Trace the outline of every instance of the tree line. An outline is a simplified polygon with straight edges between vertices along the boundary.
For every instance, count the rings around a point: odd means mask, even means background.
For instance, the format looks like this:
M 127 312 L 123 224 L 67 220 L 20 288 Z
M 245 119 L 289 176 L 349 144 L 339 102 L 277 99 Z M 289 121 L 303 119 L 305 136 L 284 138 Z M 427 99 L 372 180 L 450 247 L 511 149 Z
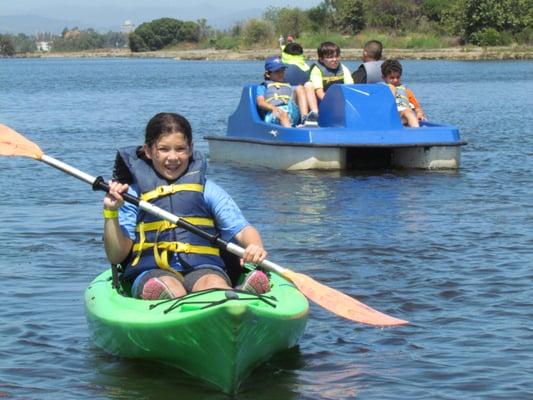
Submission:
M 225 30 L 217 30 L 207 25 L 206 20 L 182 21 L 171 18 L 162 18 L 140 24 L 130 35 L 114 32 L 102 34 L 92 30 L 65 29 L 61 35 L 50 35 L 54 51 L 75 51 L 129 46 L 132 52 L 152 51 L 188 44 L 199 47 L 214 47 L 220 49 L 230 49 L 275 46 L 279 36 L 293 35 L 305 48 L 317 47 L 320 42 L 329 39 L 336 41 L 342 46 L 355 36 L 360 36 L 362 42 L 365 36 L 372 36 L 383 41 L 387 47 L 444 47 L 468 44 L 484 46 L 505 45 L 513 43 L 530 45 L 533 41 L 533 8 L 530 0 L 324 0 L 318 5 L 308 9 L 293 7 L 269 7 L 261 17 L 242 21 Z M 37 38 L 20 34 L 16 35 L 0 35 L 0 53 L 6 55 L 37 50 L 35 43 Z
M 111 48 L 118 48 L 127 46 L 128 40 L 128 35 L 120 32 L 108 32 L 103 34 L 99 33 L 92 29 L 80 30 L 76 27 L 71 29 L 65 28 L 60 35 L 56 35 L 49 33 L 43 33 L 35 36 L 31 36 L 21 33 L 14 35 L 0 35 L 0 55 L 9 56 L 22 53 L 30 53 L 39 51 L 39 42 L 45 42 L 52 43 L 53 51 L 63 52 L 70 51 L 78 51 Z

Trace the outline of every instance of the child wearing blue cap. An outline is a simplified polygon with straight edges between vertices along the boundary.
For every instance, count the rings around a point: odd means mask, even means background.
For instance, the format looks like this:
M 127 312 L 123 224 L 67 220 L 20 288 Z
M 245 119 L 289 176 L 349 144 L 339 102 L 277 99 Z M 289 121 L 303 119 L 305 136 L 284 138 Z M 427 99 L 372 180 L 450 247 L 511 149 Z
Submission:
M 259 109 L 266 113 L 264 119 L 268 123 L 279 124 L 285 127 L 299 126 L 301 117 L 309 115 L 309 108 L 304 89 L 301 85 L 294 87 L 284 81 L 284 72 L 287 67 L 277 55 L 266 59 L 265 64 L 264 82 L 258 86 L 256 100 Z

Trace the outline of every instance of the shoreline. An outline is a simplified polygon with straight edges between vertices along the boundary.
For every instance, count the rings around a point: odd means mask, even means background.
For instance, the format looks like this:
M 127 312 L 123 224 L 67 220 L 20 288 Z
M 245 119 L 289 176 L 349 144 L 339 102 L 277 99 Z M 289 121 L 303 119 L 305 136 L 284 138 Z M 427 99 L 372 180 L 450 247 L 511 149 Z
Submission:
M 280 49 L 223 50 L 209 49 L 187 49 L 165 50 L 151 52 L 133 53 L 128 49 L 103 49 L 97 50 L 75 52 L 29 53 L 14 56 L 17 58 L 104 58 L 108 57 L 143 58 L 170 58 L 178 60 L 185 60 L 228 61 L 263 60 L 268 56 L 276 54 Z M 533 59 L 533 46 L 504 46 L 500 47 L 458 47 L 434 49 L 384 49 L 383 58 L 394 58 L 402 60 L 412 59 L 417 60 L 526 60 Z M 347 60 L 360 60 L 362 49 L 346 48 L 342 50 L 342 59 Z M 304 54 L 307 60 L 316 61 L 316 49 L 305 49 Z

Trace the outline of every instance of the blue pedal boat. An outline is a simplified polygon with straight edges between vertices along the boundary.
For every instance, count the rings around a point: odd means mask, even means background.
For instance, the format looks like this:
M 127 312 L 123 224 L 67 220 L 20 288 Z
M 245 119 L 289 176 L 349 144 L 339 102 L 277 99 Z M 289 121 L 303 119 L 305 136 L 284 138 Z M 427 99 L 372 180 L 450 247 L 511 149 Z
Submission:
M 263 122 L 256 105 L 257 84 L 244 86 L 239 104 L 235 112 L 229 117 L 226 136 L 214 135 L 204 137 L 208 141 L 210 161 L 229 161 L 242 164 L 288 170 L 325 169 L 329 170 L 344 169 L 401 168 L 436 169 L 459 169 L 461 146 L 467 143 L 461 139 L 458 127 L 423 120 L 420 128 L 409 128 L 402 125 L 393 96 L 388 87 L 382 84 L 366 84 L 344 85 L 335 84 L 330 87 L 319 107 L 318 126 L 307 126 L 296 128 L 288 128 Z

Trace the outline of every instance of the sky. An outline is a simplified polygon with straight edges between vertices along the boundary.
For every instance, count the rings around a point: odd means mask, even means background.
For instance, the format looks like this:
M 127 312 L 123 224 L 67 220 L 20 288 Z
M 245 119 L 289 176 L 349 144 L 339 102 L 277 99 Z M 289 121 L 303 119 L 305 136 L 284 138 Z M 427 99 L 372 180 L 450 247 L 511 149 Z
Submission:
M 81 27 L 90 27 L 100 30 L 112 29 L 117 31 L 125 20 L 130 20 L 135 25 L 162 17 L 170 17 L 182 20 L 196 20 L 202 18 L 207 19 L 209 25 L 219 28 L 230 27 L 235 22 L 256 16 L 260 16 L 268 7 L 296 7 L 307 9 L 320 4 L 322 0 L 71 0 L 0 0 L 0 31 L 13 30 L 21 18 L 26 17 L 26 22 L 31 25 L 28 16 L 40 18 L 41 24 L 46 20 L 53 20 L 60 24 L 77 25 Z M 39 18 L 33 24 L 38 25 Z

